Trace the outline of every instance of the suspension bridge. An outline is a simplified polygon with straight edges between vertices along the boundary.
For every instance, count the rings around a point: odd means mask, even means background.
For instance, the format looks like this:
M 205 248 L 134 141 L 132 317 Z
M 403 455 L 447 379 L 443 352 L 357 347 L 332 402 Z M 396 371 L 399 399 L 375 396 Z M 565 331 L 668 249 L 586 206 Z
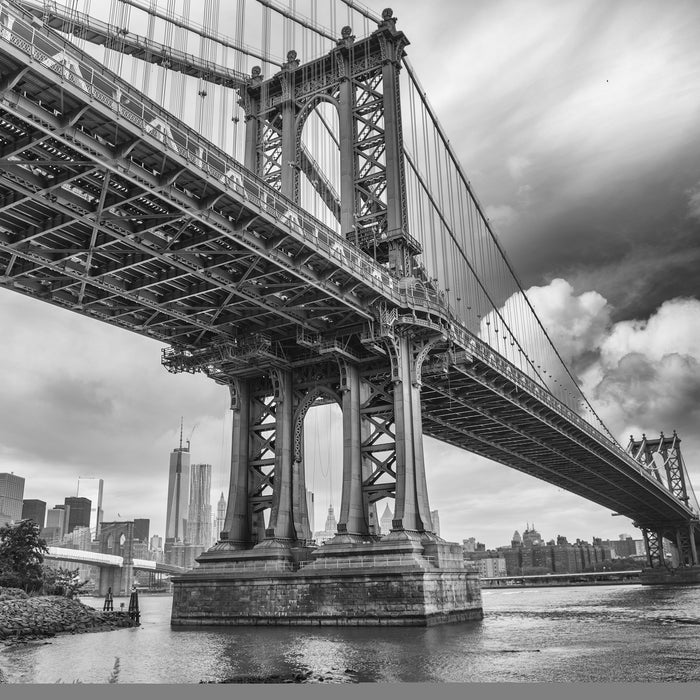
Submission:
M 433 534 L 421 437 L 427 435 L 525 472 L 631 518 L 644 534 L 650 569 L 667 570 L 661 541 L 670 540 L 682 565 L 698 565 L 698 506 L 681 456 L 679 436 L 634 440 L 624 449 L 602 423 L 533 310 L 405 54 L 409 43 L 391 9 L 377 15 L 352 0 L 311 3 L 306 15 L 300 3 L 204 1 L 199 22 L 188 4 L 114 0 L 95 7 L 31 1 L 1 0 L 0 19 L 0 286 L 163 342 L 162 363 L 169 372 L 201 372 L 230 389 L 233 412 L 233 448 L 227 516 L 220 541 L 176 587 L 173 620 L 186 625 L 223 617 L 233 579 L 240 590 L 279 563 L 279 579 L 328 601 L 338 581 L 329 579 L 327 560 L 347 563 L 360 597 L 373 586 L 350 565 L 353 556 L 393 555 L 424 581 L 441 581 L 452 597 L 405 619 L 440 620 L 480 611 L 480 599 L 454 550 Z M 311 555 L 303 456 L 304 416 L 318 402 L 337 402 L 343 413 L 343 480 L 337 537 Z M 395 498 L 392 532 L 378 541 L 376 503 Z M 255 603 L 271 620 L 283 604 L 268 597 Z M 318 600 L 307 609 L 295 608 L 287 616 L 318 620 Z M 327 613 L 336 620 L 360 615 L 355 610 Z M 233 37 L 217 31 L 230 25 Z

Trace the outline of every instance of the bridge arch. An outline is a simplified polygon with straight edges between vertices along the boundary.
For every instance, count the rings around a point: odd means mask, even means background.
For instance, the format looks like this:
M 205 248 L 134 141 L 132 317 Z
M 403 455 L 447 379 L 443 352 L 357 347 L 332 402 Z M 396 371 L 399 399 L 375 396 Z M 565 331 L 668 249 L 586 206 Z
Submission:
M 296 155 L 297 181 L 296 189 L 297 201 L 332 228 L 338 229 L 340 224 L 340 194 L 341 160 L 340 143 L 335 135 L 339 130 L 340 116 L 341 112 L 338 100 L 328 92 L 315 94 L 305 102 L 296 115 L 295 122 L 294 146 Z

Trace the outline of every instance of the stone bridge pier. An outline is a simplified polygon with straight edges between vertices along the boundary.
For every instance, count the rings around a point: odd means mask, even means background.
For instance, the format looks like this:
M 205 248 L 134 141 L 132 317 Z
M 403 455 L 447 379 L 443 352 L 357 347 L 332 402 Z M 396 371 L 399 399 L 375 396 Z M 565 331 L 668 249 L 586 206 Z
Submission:
M 99 596 L 105 596 L 111 587 L 113 596 L 128 596 L 134 581 L 134 573 L 133 564 L 125 564 L 121 567 L 100 567 L 99 575 L 98 592 Z
M 422 625 L 482 618 L 478 574 L 465 570 L 460 545 L 445 542 L 433 533 L 426 481 L 421 423 L 420 390 L 421 364 L 441 340 L 397 333 L 384 341 L 392 367 L 389 374 L 339 356 L 301 371 L 272 369 L 266 376 L 232 381 L 233 440 L 228 511 L 219 543 L 198 558 L 199 566 L 174 580 L 173 624 L 253 624 Z M 336 401 L 342 412 L 343 451 L 341 503 L 336 537 L 318 547 L 311 541 L 304 474 L 303 423 L 307 410 L 317 401 Z M 376 530 L 376 500 L 395 497 L 395 515 L 390 533 L 381 538 Z M 262 516 L 269 512 L 267 527 Z

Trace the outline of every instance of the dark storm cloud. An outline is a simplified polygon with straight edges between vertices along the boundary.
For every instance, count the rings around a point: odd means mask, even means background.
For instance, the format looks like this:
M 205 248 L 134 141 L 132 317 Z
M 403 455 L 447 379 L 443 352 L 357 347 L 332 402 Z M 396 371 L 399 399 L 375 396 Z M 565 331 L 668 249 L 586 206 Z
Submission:
M 476 14 L 448 44 L 456 59 L 442 72 L 447 78 L 437 92 L 441 117 L 524 285 L 545 284 L 557 276 L 571 281 L 578 292 L 596 289 L 610 302 L 615 319 L 648 316 L 667 298 L 699 295 L 696 270 L 700 236 L 698 219 L 687 215 L 698 211 L 700 170 L 700 56 L 695 29 L 700 25 L 700 4 L 688 2 L 621 2 L 497 3 Z M 421 50 L 418 39 L 410 51 Z

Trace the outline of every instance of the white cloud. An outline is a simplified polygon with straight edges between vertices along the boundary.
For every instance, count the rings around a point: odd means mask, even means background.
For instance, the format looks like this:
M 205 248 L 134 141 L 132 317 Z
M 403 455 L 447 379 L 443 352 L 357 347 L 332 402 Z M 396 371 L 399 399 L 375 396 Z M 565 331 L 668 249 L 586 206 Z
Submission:
M 509 173 L 514 180 L 520 180 L 532 165 L 531 161 L 527 157 L 521 156 L 511 156 L 506 160 L 506 165 Z
M 676 299 L 665 302 L 648 320 L 625 321 L 615 324 L 600 345 L 600 354 L 597 362 L 590 366 L 584 377 L 584 389 L 611 430 L 624 442 L 630 433 L 678 430 L 695 451 L 697 426 L 700 421 L 700 301 L 693 299 Z
M 517 214 L 514 208 L 509 205 L 490 205 L 484 208 L 488 219 L 498 227 L 507 226 L 515 221 Z
M 529 288 L 526 293 L 544 326 L 567 365 L 574 365 L 581 356 L 597 347 L 604 337 L 610 322 L 610 311 L 606 299 L 593 290 L 576 296 L 570 283 L 562 279 L 554 279 L 549 285 Z
M 572 284 L 562 279 L 554 279 L 549 285 L 532 287 L 526 291 L 527 297 L 567 367 L 576 373 L 588 361 L 590 352 L 598 348 L 608 330 L 610 323 L 610 309 L 604 297 L 592 290 L 576 296 Z M 526 304 L 520 292 L 510 297 L 500 309 L 500 314 L 525 352 L 539 361 L 544 361 L 541 350 L 542 336 L 538 325 L 523 320 L 523 316 L 530 313 L 525 310 Z M 488 324 L 498 328 L 500 324 L 494 312 L 482 319 L 480 335 L 484 340 L 490 338 Z M 518 345 L 498 346 L 498 351 L 519 366 Z M 547 366 L 545 370 L 561 379 L 564 375 L 561 366 Z

